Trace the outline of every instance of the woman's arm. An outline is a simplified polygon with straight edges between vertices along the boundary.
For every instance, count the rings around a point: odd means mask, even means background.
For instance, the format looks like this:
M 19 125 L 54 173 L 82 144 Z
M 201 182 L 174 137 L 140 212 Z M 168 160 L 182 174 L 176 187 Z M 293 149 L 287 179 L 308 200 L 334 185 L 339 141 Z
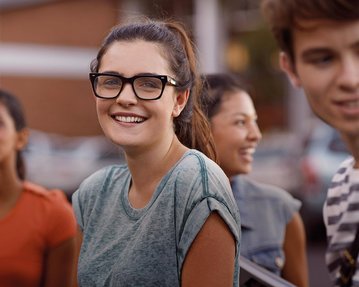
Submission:
M 45 266 L 44 283 L 43 287 L 57 287 L 72 286 L 74 280 L 75 270 L 76 244 L 76 237 L 71 238 L 66 240 L 57 246 L 49 250 L 46 257 Z
M 233 286 L 233 282 L 235 259 L 235 240 L 227 225 L 224 222 L 217 212 L 211 214 L 208 218 L 192 244 L 185 259 L 182 271 L 182 287 L 199 286 L 224 286 Z
M 283 278 L 294 284 L 299 287 L 305 287 L 309 286 L 308 279 L 308 270 L 306 250 L 306 240 L 305 231 L 304 227 L 303 222 L 298 212 L 296 212 L 293 217 L 291 221 L 287 224 L 284 242 L 285 264 L 283 270 Z

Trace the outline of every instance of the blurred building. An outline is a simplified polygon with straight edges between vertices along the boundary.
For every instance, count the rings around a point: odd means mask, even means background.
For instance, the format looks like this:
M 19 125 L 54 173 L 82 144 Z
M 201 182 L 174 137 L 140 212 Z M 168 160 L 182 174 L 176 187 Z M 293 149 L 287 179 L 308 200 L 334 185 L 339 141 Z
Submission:
M 297 118 L 303 104 L 296 103 L 291 112 L 290 95 L 280 73 L 276 67 L 276 47 L 268 32 L 263 27 L 258 7 L 258 1 L 212 0 L 158 0 L 154 1 L 138 0 L 0 0 L 0 87 L 16 94 L 24 103 L 30 128 L 46 132 L 57 133 L 69 136 L 79 136 L 96 135 L 101 133 L 97 120 L 88 75 L 90 62 L 94 58 L 102 40 L 112 26 L 128 19 L 142 15 L 159 18 L 175 18 L 185 23 L 190 29 L 198 49 L 202 72 L 219 72 L 228 71 L 244 75 L 250 79 L 259 93 L 255 100 L 259 115 L 259 124 L 263 130 L 276 129 L 287 129 L 299 122 Z
M 91 91 L 87 78 L 90 61 L 95 57 L 97 48 L 100 44 L 105 34 L 118 20 L 118 1 L 109 0 L 51 1 L 11 0 L 13 1 L 0 1 L 0 87 L 10 91 L 20 97 L 25 107 L 28 120 L 30 127 L 47 132 L 69 135 L 85 135 L 96 134 L 100 132 L 96 117 Z

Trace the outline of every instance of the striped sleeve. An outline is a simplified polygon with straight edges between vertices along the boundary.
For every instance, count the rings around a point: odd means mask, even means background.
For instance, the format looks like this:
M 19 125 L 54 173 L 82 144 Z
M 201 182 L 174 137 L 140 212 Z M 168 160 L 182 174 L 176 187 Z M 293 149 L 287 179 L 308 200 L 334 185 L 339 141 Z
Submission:
M 353 242 L 359 221 L 359 170 L 353 169 L 354 160 L 351 158 L 342 163 L 337 172 L 332 179 L 331 185 L 328 191 L 327 198 L 323 208 L 323 213 L 327 236 L 327 241 L 326 262 L 330 276 L 335 286 L 339 286 L 337 282 L 339 277 L 339 270 L 341 262 L 341 255 L 345 248 L 348 248 Z M 357 271 L 354 276 L 353 281 L 359 284 L 359 266 L 357 263 Z

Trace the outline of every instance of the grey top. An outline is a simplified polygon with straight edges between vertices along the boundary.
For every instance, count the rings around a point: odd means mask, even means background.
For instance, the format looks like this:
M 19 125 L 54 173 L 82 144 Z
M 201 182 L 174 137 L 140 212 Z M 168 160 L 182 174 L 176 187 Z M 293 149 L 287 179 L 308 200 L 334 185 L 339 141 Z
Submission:
M 236 240 L 236 258 L 235 263 L 234 286 L 238 286 L 239 270 L 238 260 L 239 256 L 240 222 L 238 208 L 233 197 L 228 179 L 219 166 L 198 151 L 189 150 L 167 174 L 162 179 L 148 204 L 143 209 L 135 209 L 129 204 L 128 193 L 131 180 L 131 175 L 126 165 L 118 165 L 107 167 L 95 173 L 85 180 L 74 194 L 72 201 L 78 223 L 83 232 L 83 243 L 81 249 L 78 268 L 78 278 L 80 286 L 88 287 L 95 286 L 180 286 L 182 266 L 190 246 L 211 212 L 216 211 L 228 226 Z
M 240 211 L 242 228 L 241 249 L 241 255 L 245 257 L 278 275 L 280 275 L 285 262 L 285 256 L 283 248 L 284 241 L 287 224 L 293 217 L 294 213 L 297 213 L 302 203 L 286 191 L 278 187 L 253 181 L 243 176 L 237 176 L 232 179 L 232 189 Z

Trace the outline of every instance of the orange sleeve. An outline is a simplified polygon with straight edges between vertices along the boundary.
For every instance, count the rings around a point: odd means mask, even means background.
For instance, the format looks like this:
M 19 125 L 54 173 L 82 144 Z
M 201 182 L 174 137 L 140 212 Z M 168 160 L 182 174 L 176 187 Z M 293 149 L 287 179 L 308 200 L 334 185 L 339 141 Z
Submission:
M 47 210 L 47 233 L 46 235 L 47 243 L 51 248 L 70 238 L 76 236 L 77 227 L 74 212 L 71 205 L 68 201 L 64 193 L 60 190 L 52 190 L 47 192 L 51 193 L 50 194 L 48 203 L 49 203 Z

